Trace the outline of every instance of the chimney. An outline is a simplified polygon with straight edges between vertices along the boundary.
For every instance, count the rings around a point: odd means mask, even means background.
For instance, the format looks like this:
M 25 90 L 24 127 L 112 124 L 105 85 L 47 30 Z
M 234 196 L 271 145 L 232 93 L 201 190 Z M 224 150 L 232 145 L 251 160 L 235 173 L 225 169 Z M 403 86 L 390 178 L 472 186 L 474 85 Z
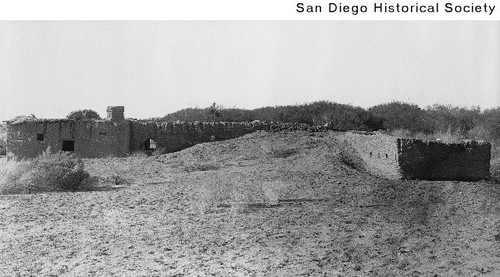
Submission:
M 124 119 L 124 106 L 108 106 L 107 109 L 107 120 L 112 121 L 123 121 Z

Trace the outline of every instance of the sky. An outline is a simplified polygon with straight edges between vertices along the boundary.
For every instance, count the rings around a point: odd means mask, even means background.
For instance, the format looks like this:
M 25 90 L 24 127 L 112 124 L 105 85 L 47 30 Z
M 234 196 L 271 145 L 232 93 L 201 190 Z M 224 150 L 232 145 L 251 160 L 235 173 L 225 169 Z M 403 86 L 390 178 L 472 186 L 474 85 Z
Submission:
M 158 117 L 188 107 L 207 107 L 214 102 L 225 107 L 254 108 L 265 106 L 300 104 L 323 100 L 366 107 L 393 101 L 403 101 L 425 107 L 436 103 L 487 108 L 500 107 L 500 22 L 469 21 L 214 21 L 4 21 L 0 23 L 0 100 L 3 104 L 0 110 L 0 120 L 7 120 L 16 116 L 32 114 L 39 118 L 60 118 L 77 109 L 92 109 L 105 116 L 107 106 L 125 105 L 125 116 L 132 118 Z

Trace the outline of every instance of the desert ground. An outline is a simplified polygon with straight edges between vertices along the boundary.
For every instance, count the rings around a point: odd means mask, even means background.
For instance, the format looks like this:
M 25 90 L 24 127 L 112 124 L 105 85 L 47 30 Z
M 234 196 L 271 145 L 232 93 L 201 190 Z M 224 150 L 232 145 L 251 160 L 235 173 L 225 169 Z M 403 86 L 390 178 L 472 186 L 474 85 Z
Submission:
M 85 159 L 85 168 L 93 176 L 98 176 L 95 190 L 78 192 L 59 192 L 0 196 L 0 276 L 500 276 L 500 186 L 493 181 L 468 182 L 414 181 L 388 180 L 368 174 L 361 163 L 338 144 L 335 132 L 319 133 L 298 132 L 274 133 L 257 132 L 232 140 L 200 144 L 179 152 L 162 155 L 139 155 L 122 158 Z

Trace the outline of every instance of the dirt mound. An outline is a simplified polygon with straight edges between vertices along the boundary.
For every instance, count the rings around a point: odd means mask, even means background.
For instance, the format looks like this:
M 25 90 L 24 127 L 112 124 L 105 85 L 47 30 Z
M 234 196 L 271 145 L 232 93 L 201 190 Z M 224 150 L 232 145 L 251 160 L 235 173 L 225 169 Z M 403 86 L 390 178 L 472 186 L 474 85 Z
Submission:
M 352 152 L 337 142 L 335 132 L 317 133 L 300 132 L 274 133 L 261 132 L 226 141 L 201 144 L 179 152 L 160 156 L 85 160 L 87 170 L 94 175 L 106 176 L 105 180 L 114 180 L 113 175 L 130 180 L 130 184 L 118 189 L 81 193 L 60 193 L 4 197 L 0 199 L 0 227 L 3 233 L 0 239 L 0 275 L 75 276 L 103 275 L 108 276 L 402 276 L 500 276 L 500 189 L 496 184 L 484 182 L 391 181 L 369 175 Z
M 181 175 L 179 183 L 192 183 L 204 193 L 199 199 L 205 210 L 210 210 L 214 203 L 225 203 L 230 206 L 243 202 L 247 205 L 277 203 L 282 207 L 294 203 L 316 203 L 317 208 L 323 209 L 320 213 L 329 214 L 335 219 L 335 212 L 345 213 L 345 218 L 357 218 L 355 230 L 348 231 L 353 221 L 348 219 L 344 222 L 334 222 L 343 230 L 331 235 L 342 241 L 349 241 L 340 252 L 349 253 L 346 259 L 350 264 L 341 268 L 344 273 L 379 276 L 429 273 L 450 275 L 499 274 L 492 262 L 499 266 L 500 259 L 491 259 L 487 251 L 498 253 L 494 248 L 500 238 L 500 217 L 495 212 L 500 206 L 496 204 L 500 191 L 496 184 L 484 182 L 469 183 L 465 182 L 392 181 L 368 175 L 363 169 L 363 165 L 353 152 L 338 141 L 336 132 L 321 133 L 292 132 L 275 134 L 263 133 L 253 134 L 234 140 L 209 144 L 202 144 L 173 155 L 172 158 L 183 161 L 189 174 Z M 481 243 L 477 243 L 477 231 L 482 233 Z

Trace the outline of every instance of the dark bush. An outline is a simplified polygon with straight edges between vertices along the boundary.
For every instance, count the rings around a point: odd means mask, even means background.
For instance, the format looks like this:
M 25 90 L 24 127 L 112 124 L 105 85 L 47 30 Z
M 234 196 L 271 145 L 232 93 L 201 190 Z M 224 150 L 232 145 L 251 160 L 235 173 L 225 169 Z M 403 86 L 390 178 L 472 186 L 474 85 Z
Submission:
M 369 111 L 375 120 L 382 123 L 382 129 L 392 131 L 402 129 L 412 132 L 417 132 L 430 133 L 434 130 L 432 122 L 425 111 L 416 105 L 400 102 L 391 102 L 389 103 L 381 104 L 370 108 Z
M 381 123 L 363 108 L 350 105 L 341 104 L 325 101 L 319 101 L 308 104 L 267 107 L 249 110 L 234 108 L 225 108 L 221 105 L 213 104 L 206 109 L 194 108 L 184 109 L 174 113 L 166 115 L 162 120 L 169 122 L 180 121 L 204 121 L 208 122 L 213 121 L 238 122 L 259 120 L 263 121 L 301 123 L 315 125 L 323 125 L 328 123 L 332 129 L 343 130 L 376 130 L 381 128 Z
M 377 130 L 381 128 L 381 124 L 377 123 L 371 114 L 363 108 L 350 105 L 334 103 L 325 101 L 311 103 L 307 107 L 308 112 L 312 117 L 312 122 L 316 125 L 322 125 L 327 124 L 331 129 L 340 130 Z
M 431 106 L 426 109 L 428 116 L 432 119 L 433 123 L 434 131 L 449 131 L 452 133 L 457 134 L 461 136 L 466 137 L 468 132 L 474 128 L 475 126 L 479 126 L 481 123 L 481 112 L 479 107 L 464 108 L 462 107 L 454 107 L 450 105 L 441 105 L 437 104 Z
M 163 119 L 169 122 L 178 121 L 216 121 L 237 122 L 258 120 L 263 121 L 302 123 L 314 125 L 327 125 L 333 130 L 360 130 L 367 131 L 383 129 L 393 133 L 407 133 L 409 137 L 419 136 L 430 137 L 434 134 L 441 136 L 444 134 L 461 139 L 469 138 L 486 140 L 492 142 L 500 140 L 500 108 L 486 110 L 482 112 L 479 107 L 464 108 L 447 105 L 435 105 L 422 109 L 416 105 L 402 102 L 392 102 L 373 106 L 367 110 L 360 107 L 326 101 L 319 101 L 306 104 L 282 106 L 272 106 L 249 110 L 234 108 L 225 108 L 214 103 L 206 109 L 194 108 L 184 109 L 174 113 L 166 115 Z
M 82 110 L 74 111 L 70 113 L 67 115 L 67 119 L 79 120 L 90 119 L 101 119 L 101 118 L 98 113 L 93 110 L 89 109 L 84 109 Z

